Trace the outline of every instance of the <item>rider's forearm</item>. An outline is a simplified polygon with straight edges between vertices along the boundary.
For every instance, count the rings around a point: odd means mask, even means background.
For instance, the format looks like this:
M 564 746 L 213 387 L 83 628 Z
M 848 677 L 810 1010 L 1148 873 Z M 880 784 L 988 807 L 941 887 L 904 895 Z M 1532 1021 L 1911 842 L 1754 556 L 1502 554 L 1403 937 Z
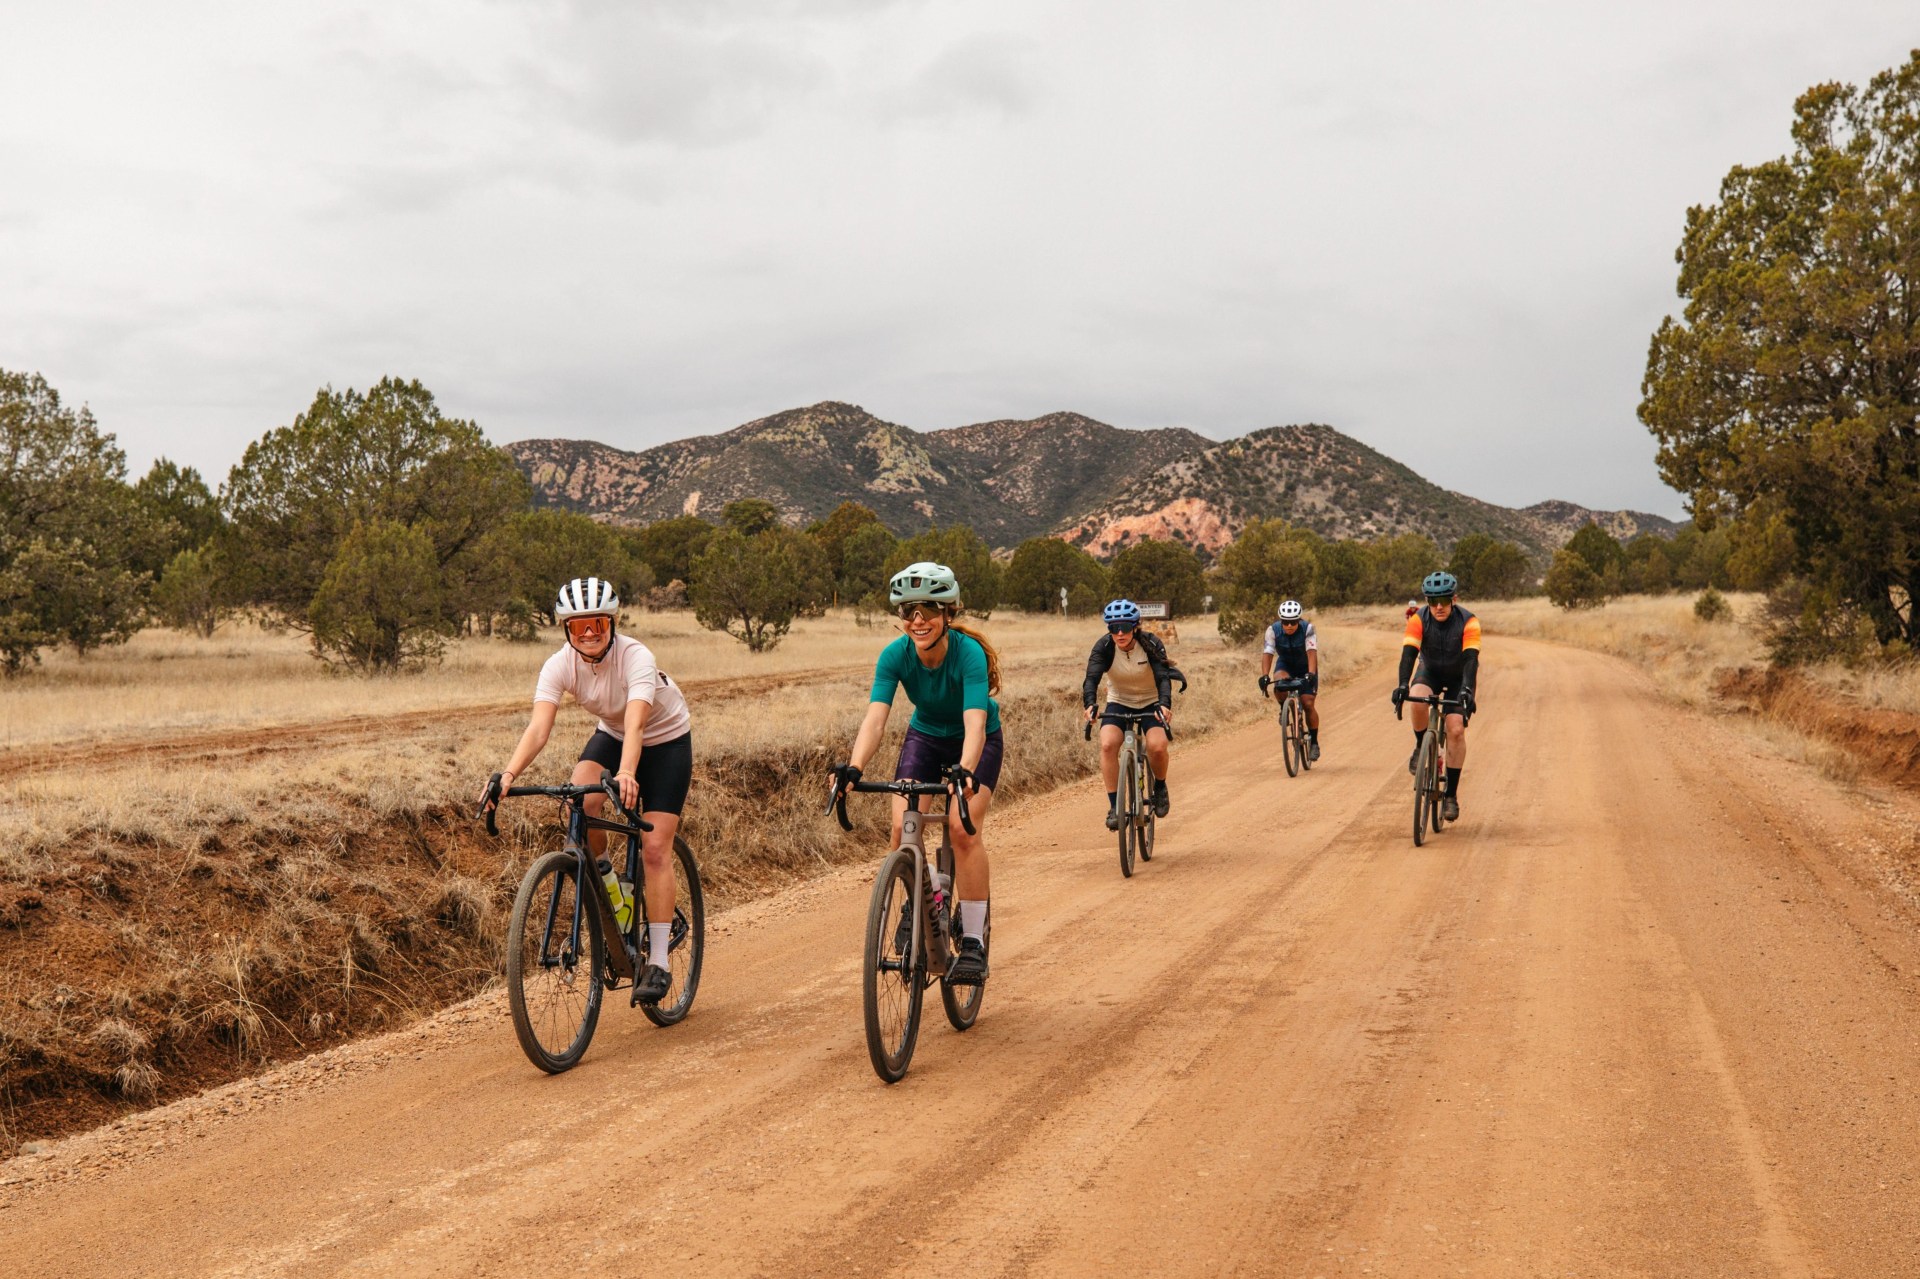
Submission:
M 984 751 L 987 716 L 986 711 L 976 710 L 963 711 L 964 735 L 960 761 L 960 765 L 970 773 L 976 768 Z
M 1309 669 L 1308 676 L 1317 676 L 1318 668 L 1318 659 L 1317 650 L 1308 650 L 1307 657 Z
M 1475 649 L 1468 649 L 1465 653 L 1463 659 L 1463 665 L 1462 688 L 1468 690 L 1475 688 L 1477 681 L 1477 672 L 1479 661 L 1479 651 Z
M 849 761 L 855 767 L 863 771 L 877 749 L 884 731 L 890 708 L 887 704 L 875 702 L 869 704 L 869 708 L 856 737 Z
M 509 780 L 520 776 L 530 766 L 544 748 L 549 738 L 549 731 L 538 723 L 529 723 L 502 774 Z
M 642 738 L 653 707 L 651 703 L 636 699 L 627 704 L 624 715 L 624 737 L 617 775 L 634 775 L 643 749 Z
M 1263 652 L 1261 660 L 1262 674 L 1264 676 L 1270 675 L 1275 661 L 1275 654 L 1266 652 Z
M 1404 687 L 1408 686 L 1415 662 L 1418 655 L 1418 650 L 1411 646 L 1403 646 L 1400 661 L 1398 679 L 1399 686 Z

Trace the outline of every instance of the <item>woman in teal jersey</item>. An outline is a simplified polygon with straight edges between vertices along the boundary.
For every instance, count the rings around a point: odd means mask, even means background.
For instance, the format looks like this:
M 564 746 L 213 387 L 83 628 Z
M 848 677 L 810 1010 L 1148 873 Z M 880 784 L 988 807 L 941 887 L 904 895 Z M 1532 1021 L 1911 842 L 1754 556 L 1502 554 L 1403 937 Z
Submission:
M 869 706 L 848 762 L 835 771 L 842 787 L 857 779 L 881 742 L 897 690 L 903 685 L 915 709 L 901 748 L 895 779 L 940 783 L 943 769 L 958 764 L 964 771 L 972 835 L 955 821 L 947 830 L 955 852 L 955 884 L 962 936 L 949 979 L 958 984 L 983 983 L 987 974 L 985 935 L 990 885 L 984 826 L 1001 770 L 1003 743 L 998 708 L 992 696 L 999 688 L 999 656 L 983 635 L 959 622 L 960 592 L 951 568 L 924 562 L 911 565 L 890 579 L 889 596 L 906 633 L 883 649 L 878 661 Z M 898 847 L 905 799 L 895 797 L 891 840 Z

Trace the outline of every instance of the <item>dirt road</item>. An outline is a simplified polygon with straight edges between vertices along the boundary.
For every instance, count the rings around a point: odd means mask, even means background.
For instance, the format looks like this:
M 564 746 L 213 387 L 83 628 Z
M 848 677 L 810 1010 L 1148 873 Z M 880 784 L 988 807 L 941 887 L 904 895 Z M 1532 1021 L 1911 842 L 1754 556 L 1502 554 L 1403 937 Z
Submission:
M 694 1017 L 664 1032 L 612 1001 L 584 1065 L 550 1080 L 522 1060 L 498 1000 L 0 1167 L 0 1270 L 29 1275 L 641 1274 L 1920 1275 L 1920 936 L 1914 905 L 1874 880 L 1878 843 L 1911 816 L 1757 750 L 1729 728 L 1665 704 L 1622 662 L 1544 644 L 1492 640 L 1458 825 L 1414 850 L 1404 760 L 1412 739 L 1386 706 L 1387 674 L 1329 697 L 1322 766 L 1294 781 L 1280 770 L 1270 723 L 1176 752 L 1175 809 L 1154 862 L 1123 882 L 1091 788 L 1075 788 L 995 824 L 995 974 L 976 1030 L 955 1036 L 933 1008 L 908 1080 L 887 1089 L 869 1071 L 860 1030 L 856 960 L 871 868 L 827 878 L 720 920 Z

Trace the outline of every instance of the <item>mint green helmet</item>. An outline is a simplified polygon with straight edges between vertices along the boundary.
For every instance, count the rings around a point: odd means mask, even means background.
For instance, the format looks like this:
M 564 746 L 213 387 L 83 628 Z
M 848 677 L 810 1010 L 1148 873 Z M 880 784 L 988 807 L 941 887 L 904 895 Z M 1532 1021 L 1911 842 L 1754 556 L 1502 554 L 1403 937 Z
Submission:
M 894 607 L 909 603 L 923 602 L 945 605 L 957 605 L 960 600 L 959 586 L 952 570 L 944 565 L 931 562 L 919 562 L 908 566 L 892 577 L 889 583 L 889 603 Z

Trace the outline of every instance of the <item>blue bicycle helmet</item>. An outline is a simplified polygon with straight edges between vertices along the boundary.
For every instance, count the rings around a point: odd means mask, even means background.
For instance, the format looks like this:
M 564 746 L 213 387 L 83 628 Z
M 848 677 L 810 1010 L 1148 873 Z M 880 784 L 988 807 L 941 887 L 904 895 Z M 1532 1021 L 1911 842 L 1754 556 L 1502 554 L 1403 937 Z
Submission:
M 1109 624 L 1120 622 L 1137 624 L 1142 616 L 1137 605 L 1129 599 L 1117 599 L 1106 605 L 1103 611 L 1103 620 Z
M 1427 599 L 1450 598 L 1456 594 L 1458 587 L 1457 577 L 1442 570 L 1430 574 L 1423 580 L 1422 587 L 1423 593 Z

